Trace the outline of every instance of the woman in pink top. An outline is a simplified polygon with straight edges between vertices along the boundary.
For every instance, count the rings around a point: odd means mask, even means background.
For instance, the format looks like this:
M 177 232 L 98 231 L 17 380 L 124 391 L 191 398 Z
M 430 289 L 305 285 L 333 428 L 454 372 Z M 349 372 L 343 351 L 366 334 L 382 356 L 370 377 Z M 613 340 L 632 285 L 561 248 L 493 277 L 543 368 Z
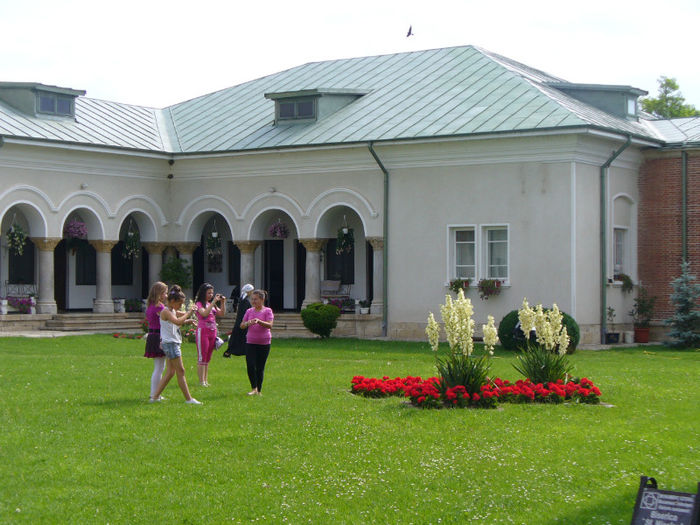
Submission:
M 161 347 L 160 336 L 160 312 L 165 308 L 164 303 L 166 301 L 168 289 L 166 284 L 162 282 L 156 282 L 151 287 L 147 300 L 146 319 L 148 327 L 144 357 L 152 358 L 154 363 L 154 367 L 151 379 L 151 390 L 150 397 L 152 398 L 157 389 L 159 383 L 165 367 L 166 357 Z
M 208 283 L 203 283 L 198 290 L 196 297 L 196 310 L 198 323 L 196 333 L 196 342 L 198 358 L 198 374 L 200 386 L 208 387 L 208 366 L 215 348 L 217 336 L 217 330 L 216 317 L 224 315 L 226 312 L 225 298 L 220 294 L 215 294 L 213 286 Z
M 246 312 L 240 325 L 241 329 L 247 329 L 246 342 L 246 359 L 248 376 L 252 389 L 247 395 L 260 395 L 263 381 L 265 365 L 270 351 L 271 333 L 274 317 L 272 310 L 264 305 L 266 292 L 262 290 L 254 290 L 250 296 L 251 307 Z

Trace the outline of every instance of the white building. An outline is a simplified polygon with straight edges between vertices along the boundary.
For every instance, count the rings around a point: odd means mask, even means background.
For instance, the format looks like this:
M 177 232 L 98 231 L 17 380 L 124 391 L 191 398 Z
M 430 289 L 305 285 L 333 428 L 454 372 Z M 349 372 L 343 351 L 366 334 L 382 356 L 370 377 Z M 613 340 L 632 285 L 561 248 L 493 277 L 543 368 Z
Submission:
M 637 98 L 645 92 L 630 87 L 573 84 L 473 46 L 307 64 L 162 109 L 146 108 L 87 98 L 85 92 L 33 83 L 0 82 L 0 210 L 2 238 L 0 273 L 4 296 L 12 283 L 37 283 L 39 312 L 81 309 L 112 311 L 112 297 L 141 298 L 157 278 L 165 256 L 176 254 L 194 266 L 194 287 L 205 280 L 224 292 L 245 281 L 270 290 L 274 309 L 296 310 L 319 299 L 321 280 L 343 280 L 353 299 L 372 299 L 372 312 L 384 320 L 389 337 L 422 338 L 427 312 L 443 302 L 450 279 L 468 277 L 478 325 L 490 313 L 498 320 L 528 297 L 531 302 L 556 303 L 580 322 L 584 342 L 599 339 L 602 305 L 612 304 L 624 316 L 627 298 L 606 280 L 622 270 L 636 280 L 638 177 L 644 149 L 666 144 L 657 123 L 638 118 Z M 34 245 L 20 257 L 7 248 L 7 232 L 14 223 L 27 230 Z M 86 223 L 89 243 L 74 249 L 64 239 L 64 227 L 73 219 Z M 481 278 L 502 280 L 501 295 L 479 301 L 475 283 Z M 131 260 L 120 255 L 130 231 L 139 233 L 144 255 Z M 354 230 L 354 249 L 336 256 L 336 236 L 343 225 Z M 206 241 L 214 230 L 223 242 L 221 256 L 207 257 Z M 287 239 L 272 239 L 268 229 L 279 221 L 289 228 Z

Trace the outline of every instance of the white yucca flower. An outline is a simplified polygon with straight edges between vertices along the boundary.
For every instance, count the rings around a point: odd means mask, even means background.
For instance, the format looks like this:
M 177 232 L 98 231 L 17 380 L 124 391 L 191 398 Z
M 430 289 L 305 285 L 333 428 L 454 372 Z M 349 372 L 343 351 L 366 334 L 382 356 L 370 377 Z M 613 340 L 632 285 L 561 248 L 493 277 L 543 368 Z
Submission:
M 432 349 L 435 353 L 438 349 L 440 332 L 439 324 L 435 320 L 433 313 L 431 312 L 428 318 L 428 324 L 425 331 Z
M 487 324 L 482 326 L 482 328 L 485 346 L 488 351 L 490 355 L 493 355 L 493 349 L 495 345 L 498 341 L 498 332 L 494 322 L 494 317 L 491 315 L 487 315 Z

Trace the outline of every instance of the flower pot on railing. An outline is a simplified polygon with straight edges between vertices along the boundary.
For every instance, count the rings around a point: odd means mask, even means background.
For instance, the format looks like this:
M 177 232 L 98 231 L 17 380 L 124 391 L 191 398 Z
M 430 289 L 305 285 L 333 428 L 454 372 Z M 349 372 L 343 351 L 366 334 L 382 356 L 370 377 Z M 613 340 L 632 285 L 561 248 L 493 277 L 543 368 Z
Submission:
M 7 299 L 0 299 L 0 315 L 6 315 L 8 312 L 8 303 Z
M 125 299 L 121 298 L 115 298 L 113 299 L 114 307 L 114 312 L 117 313 L 124 313 L 125 311 Z

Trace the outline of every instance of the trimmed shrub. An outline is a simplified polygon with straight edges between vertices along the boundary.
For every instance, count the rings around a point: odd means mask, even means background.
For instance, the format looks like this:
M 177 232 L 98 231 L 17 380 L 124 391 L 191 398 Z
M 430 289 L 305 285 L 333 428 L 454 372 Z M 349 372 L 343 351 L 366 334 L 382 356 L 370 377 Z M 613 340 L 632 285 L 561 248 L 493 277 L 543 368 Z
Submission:
M 518 314 L 518 310 L 514 310 L 505 315 L 498 327 L 498 337 L 504 349 L 515 351 L 525 343 L 525 338 L 520 329 L 516 331 L 516 327 L 519 321 Z M 563 323 L 566 327 L 570 340 L 570 344 L 566 354 L 573 354 L 580 341 L 580 330 L 577 322 L 569 315 L 562 311 Z
M 313 333 L 318 335 L 323 338 L 328 338 L 333 330 L 337 325 L 337 319 L 340 315 L 340 309 L 336 306 L 329 304 L 317 303 L 313 303 L 301 311 L 301 316 L 305 327 Z

